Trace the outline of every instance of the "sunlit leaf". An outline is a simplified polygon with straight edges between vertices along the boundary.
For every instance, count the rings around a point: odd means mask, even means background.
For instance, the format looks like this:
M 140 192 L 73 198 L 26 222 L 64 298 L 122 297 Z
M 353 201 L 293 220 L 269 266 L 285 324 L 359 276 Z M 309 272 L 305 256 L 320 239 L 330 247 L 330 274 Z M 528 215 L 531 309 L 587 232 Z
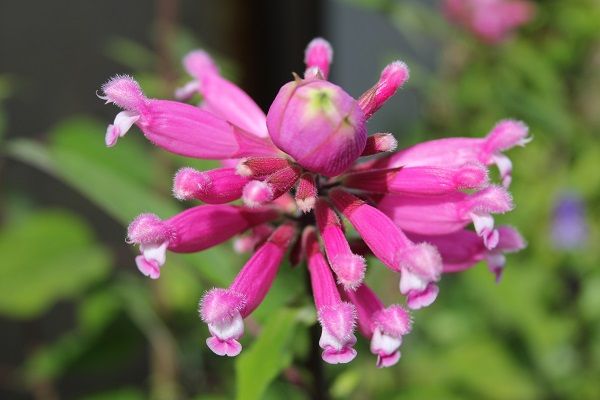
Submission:
M 248 400 L 261 399 L 264 392 L 273 379 L 291 362 L 291 353 L 289 343 L 300 321 L 300 310 L 282 308 L 273 314 L 263 327 L 259 336 L 248 349 L 244 349 L 242 353 L 236 360 L 237 393 L 236 398 L 240 400 Z
M 100 139 L 102 130 L 99 125 L 87 120 L 77 120 L 58 128 L 53 136 L 55 140 L 48 148 L 30 140 L 22 139 L 9 142 L 8 153 L 24 162 L 39 168 L 71 185 L 113 217 L 124 224 L 128 223 L 137 215 L 144 211 L 151 211 L 162 217 L 167 217 L 176 213 L 177 209 L 172 202 L 152 191 L 149 185 L 149 177 L 151 173 L 152 161 L 147 155 L 132 147 L 125 146 L 121 153 L 111 156 L 110 150 L 121 151 L 116 148 L 106 150 Z
M 0 270 L 0 313 L 16 317 L 33 317 L 49 308 L 58 300 L 70 298 L 82 292 L 90 285 L 104 278 L 109 271 L 110 257 L 104 249 L 95 243 L 89 228 L 80 220 L 71 214 L 63 211 L 43 211 L 32 215 L 20 223 L 8 225 L 0 232 L 0 249 L 3 259 L 3 266 Z

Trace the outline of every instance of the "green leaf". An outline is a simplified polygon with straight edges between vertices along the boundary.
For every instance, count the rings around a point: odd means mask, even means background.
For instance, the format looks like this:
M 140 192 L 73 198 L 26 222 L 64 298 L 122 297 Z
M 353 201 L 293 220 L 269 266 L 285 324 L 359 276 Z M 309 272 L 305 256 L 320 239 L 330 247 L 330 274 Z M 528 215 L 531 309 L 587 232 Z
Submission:
M 237 388 L 236 398 L 242 400 L 248 400 L 261 399 L 268 386 L 279 373 L 290 364 L 292 359 L 291 348 L 289 344 L 298 325 L 302 320 L 303 313 L 302 309 L 284 309 L 278 311 L 267 321 L 256 340 L 249 349 L 245 349 L 236 360 Z
M 114 148 L 107 150 L 102 142 L 102 126 L 88 119 L 74 119 L 56 128 L 51 136 L 53 140 L 49 149 L 33 141 L 23 139 L 11 141 L 7 147 L 8 153 L 21 161 L 34 166 L 64 181 L 75 188 L 110 215 L 122 223 L 127 224 L 137 215 L 144 211 L 151 211 L 165 218 L 179 211 L 172 202 L 150 190 L 153 161 L 132 141 L 124 141 Z
M 70 298 L 82 292 L 90 285 L 104 278 L 108 273 L 110 266 L 110 258 L 106 250 L 96 244 L 88 227 L 76 217 L 71 214 L 60 211 L 43 211 L 29 216 L 24 220 L 5 227 L 0 233 L 0 251 L 3 256 L 3 266 L 0 270 L 0 313 L 14 317 L 25 318 L 34 317 L 53 305 L 59 299 Z

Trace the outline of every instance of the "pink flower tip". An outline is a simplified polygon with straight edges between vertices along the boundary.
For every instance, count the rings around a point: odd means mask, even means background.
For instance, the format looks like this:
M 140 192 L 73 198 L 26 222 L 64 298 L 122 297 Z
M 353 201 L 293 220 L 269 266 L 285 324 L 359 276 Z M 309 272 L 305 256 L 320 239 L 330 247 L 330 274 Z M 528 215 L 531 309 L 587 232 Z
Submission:
M 115 125 L 112 124 L 108 125 L 107 130 L 105 136 L 105 143 L 107 147 L 113 147 L 117 142 L 119 137 L 121 137 L 121 131 L 119 127 Z
M 363 257 L 353 254 L 340 254 L 331 261 L 331 266 L 337 277 L 338 283 L 342 285 L 345 290 L 355 290 L 364 280 L 366 269 L 366 263 Z
M 420 243 L 408 247 L 398 254 L 399 267 L 402 271 L 407 270 L 424 278 L 434 281 L 439 280 L 442 270 L 442 260 L 440 255 L 435 246 L 428 243 Z
M 201 318 L 205 322 L 211 324 L 215 324 L 230 320 L 242 311 L 246 303 L 245 297 L 243 294 L 227 289 L 215 288 L 208 291 L 203 297 L 200 302 L 200 306 L 199 310 Z
M 246 177 L 250 177 L 254 174 L 253 173 L 252 169 L 246 164 L 248 160 L 247 158 L 243 158 L 239 160 L 239 161 L 235 166 L 236 172 L 239 176 Z
M 409 308 L 415 310 L 430 306 L 434 302 L 438 295 L 439 291 L 439 287 L 434 283 L 430 283 L 424 290 L 420 291 L 415 291 L 408 293 L 407 298 L 407 304 Z
M 314 38 L 306 47 L 304 61 L 308 68 L 317 67 L 326 78 L 329 71 L 329 65 L 331 64 L 333 57 L 333 50 L 329 42 L 322 38 Z
M 399 359 L 400 359 L 401 355 L 400 351 L 396 351 L 389 355 L 384 355 L 378 354 L 377 360 L 376 364 L 377 368 L 385 368 L 390 367 L 398 363 Z
M 395 365 L 399 360 L 401 355 L 398 349 L 402 343 L 402 337 L 391 336 L 384 333 L 376 327 L 371 338 L 370 348 L 371 352 L 377 356 L 376 366 L 379 368 L 389 367 Z
M 184 167 L 177 171 L 174 178 L 172 191 L 175 198 L 179 200 L 186 200 L 193 199 L 196 193 L 205 189 L 207 185 L 210 185 L 210 178 L 201 172 L 189 167 Z
M 336 304 L 328 306 L 324 306 L 319 309 L 318 315 L 319 321 L 323 329 L 319 344 L 323 350 L 322 357 L 324 361 L 333 364 L 350 362 L 356 355 L 356 351 L 351 347 L 357 342 L 354 333 L 356 314 L 355 308 L 351 303 L 341 302 Z
M 379 151 L 382 152 L 391 152 L 395 151 L 398 145 L 397 139 L 395 138 L 393 134 L 389 133 L 379 134 L 377 146 Z
M 392 152 L 398 147 L 398 143 L 395 137 L 390 133 L 375 133 L 367 138 L 367 142 L 364 150 L 361 156 L 367 156 L 376 154 L 384 152 Z
M 399 348 L 402 343 L 402 336 L 410 332 L 412 324 L 410 315 L 405 309 L 398 305 L 393 305 L 375 313 L 373 317 L 373 334 L 371 339 L 370 348 L 371 352 L 377 356 L 377 368 L 389 367 L 397 363 L 400 358 L 400 353 Z
M 349 348 L 344 348 L 340 350 L 329 348 L 325 349 L 322 353 L 322 359 L 326 362 L 330 364 L 345 364 L 350 362 L 356 357 L 357 353 L 355 349 L 351 347 L 347 347 Z
M 119 138 L 124 136 L 133 125 L 139 120 L 140 116 L 141 115 L 134 111 L 120 111 L 115 118 L 114 123 L 109 125 L 108 126 L 105 136 L 105 143 L 107 147 L 113 147 L 117 142 Z
M 109 103 L 113 103 L 124 110 L 137 111 L 145 104 L 146 99 L 140 86 L 133 78 L 127 75 L 116 75 L 102 85 L 102 95 L 99 97 Z
M 135 261 L 138 269 L 142 274 L 151 278 L 152 279 L 158 279 L 160 276 L 160 265 L 157 261 L 152 259 L 147 259 L 144 255 L 136 256 Z
M 494 280 L 497 285 L 502 279 L 504 273 L 505 257 L 502 255 L 497 255 L 496 259 L 497 258 L 502 260 L 497 264 L 496 264 L 488 258 L 488 264 L 490 271 L 494 276 Z
M 150 213 L 144 213 L 135 218 L 130 224 L 128 228 L 128 242 L 138 244 L 148 244 L 150 243 L 157 244 L 168 240 L 171 235 L 168 228 L 164 223 L 157 215 Z
M 300 199 L 296 199 L 296 204 L 299 209 L 304 213 L 308 213 L 313 210 L 314 207 L 316 202 L 316 197 L 307 197 L 309 198 Z
M 517 252 L 526 248 L 527 247 L 527 243 L 520 233 L 514 228 L 509 226 L 501 226 L 497 228 L 499 235 L 499 239 L 497 249 L 503 252 Z
M 366 118 L 370 118 L 376 111 L 380 109 L 387 100 L 393 96 L 396 92 L 409 78 L 409 70 L 405 63 L 399 61 L 395 61 L 384 68 L 377 83 L 360 97 L 358 101 L 362 109 L 365 114 Z
M 495 231 L 497 234 L 497 238 L 494 249 L 488 252 L 486 259 L 489 270 L 494 274 L 496 283 L 499 283 L 503 274 L 506 262 L 505 253 L 512 253 L 517 252 L 525 248 L 528 244 L 517 230 L 509 226 L 500 226 Z
M 212 58 L 208 53 L 203 50 L 194 50 L 189 53 L 184 57 L 183 62 L 184 67 L 188 72 L 191 75 L 198 78 L 202 75 L 207 74 L 218 74 L 219 72 L 218 67 Z
M 516 146 L 524 146 L 532 140 L 532 136 L 528 136 L 529 128 L 524 122 L 516 120 L 507 119 L 498 122 L 486 137 L 486 145 L 492 153 L 503 151 Z
M 470 202 L 471 211 L 477 213 L 504 213 L 512 210 L 514 207 L 513 199 L 509 192 L 504 187 L 498 186 L 490 186 L 490 187 L 474 194 Z
M 321 307 L 318 313 L 319 321 L 323 327 L 325 329 L 335 338 L 340 341 L 350 341 L 355 327 L 356 312 L 355 308 L 352 304 L 345 302 L 340 302 L 340 303 L 333 305 Z
M 427 243 L 419 243 L 399 253 L 399 266 L 401 271 L 400 284 L 400 292 L 407 297 L 407 304 L 412 309 L 418 309 L 429 305 L 434 301 L 437 296 L 438 289 L 434 282 L 438 282 L 441 277 L 442 267 L 442 260 L 440 255 L 435 247 Z
M 479 189 L 485 187 L 489 182 L 488 170 L 483 164 L 477 163 L 468 163 L 458 168 L 453 177 L 454 184 L 460 189 Z
M 409 68 L 404 62 L 397 60 L 387 65 L 383 70 L 380 76 L 380 82 L 384 84 L 386 89 L 391 92 L 388 97 L 394 94 L 396 90 L 406 82 L 409 78 Z
M 254 180 L 245 185 L 244 190 L 243 188 L 242 198 L 245 205 L 252 208 L 260 206 L 273 200 L 273 190 L 270 185 L 262 181 Z
M 400 305 L 392 305 L 377 312 L 373 317 L 373 322 L 376 328 L 378 328 L 384 333 L 396 337 L 400 337 L 409 333 L 412 328 L 412 321 L 409 312 Z
M 234 357 L 240 354 L 242 350 L 241 344 L 235 339 L 229 339 L 223 340 L 215 336 L 210 336 L 212 337 L 207 338 L 206 341 L 207 346 L 216 354 L 220 356 L 225 356 Z

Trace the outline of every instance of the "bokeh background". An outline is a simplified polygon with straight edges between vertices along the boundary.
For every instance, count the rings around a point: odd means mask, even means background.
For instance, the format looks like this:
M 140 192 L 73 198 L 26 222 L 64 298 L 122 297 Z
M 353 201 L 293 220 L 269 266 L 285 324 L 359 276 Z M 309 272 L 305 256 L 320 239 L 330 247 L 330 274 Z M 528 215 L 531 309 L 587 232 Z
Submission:
M 379 0 L 204 1 L 180 0 L 80 1 L 0 0 L 0 399 L 119 399 L 384 399 L 600 399 L 600 0 L 537 0 L 535 18 L 502 43 L 489 46 L 443 18 L 439 1 Z M 303 47 L 315 36 L 327 37 L 336 50 L 331 78 L 356 97 L 373 84 L 384 64 L 399 57 L 411 67 L 411 80 L 370 124 L 370 131 L 393 131 L 402 145 L 445 136 L 483 136 L 499 118 L 512 117 L 528 122 L 535 141 L 509 153 L 514 163 L 513 194 L 518 208 L 498 220 L 519 227 L 529 244 L 527 250 L 509 257 L 503 282 L 496 284 L 484 265 L 442 279 L 440 296 L 434 305 L 414 314 L 415 330 L 405 338 L 399 365 L 378 371 L 364 341 L 358 344 L 359 357 L 348 366 L 321 365 L 309 340 L 314 318 L 302 268 L 284 268 L 269 296 L 250 321 L 242 355 L 236 359 L 216 358 L 203 344 L 207 331 L 196 315 L 197 301 L 206 288 L 227 285 L 245 259 L 233 252 L 230 243 L 196 255 L 171 256 L 160 280 L 151 282 L 135 271 L 133 248 L 124 242 L 126 224 L 138 213 L 149 210 L 165 217 L 185 207 L 170 197 L 171 175 L 183 164 L 205 169 L 214 164 L 172 156 L 153 148 L 133 131 L 113 149 L 104 148 L 103 133 L 117 109 L 103 105 L 94 93 L 111 74 L 128 72 L 136 77 L 150 96 L 171 97 L 174 87 L 187 81 L 179 60 L 188 51 L 201 46 L 215 54 L 225 74 L 246 89 L 264 109 L 292 71 L 302 72 Z M 397 301 L 397 287 L 372 260 L 368 280 L 388 302 Z

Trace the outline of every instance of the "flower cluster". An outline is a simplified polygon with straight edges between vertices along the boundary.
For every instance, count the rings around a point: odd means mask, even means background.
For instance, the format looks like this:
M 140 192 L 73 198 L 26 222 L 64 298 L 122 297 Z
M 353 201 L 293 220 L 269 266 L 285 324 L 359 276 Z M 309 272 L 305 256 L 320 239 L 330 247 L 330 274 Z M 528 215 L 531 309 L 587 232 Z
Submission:
M 410 74 L 404 62 L 395 61 L 384 68 L 378 81 L 357 100 L 327 79 L 333 51 L 324 39 L 314 39 L 306 48 L 304 78 L 297 76 L 281 88 L 266 115 L 242 90 L 221 76 L 213 60 L 203 50 L 190 53 L 183 61 L 193 80 L 175 94 L 181 101 L 199 92 L 204 100 L 199 107 L 176 101 L 146 98 L 137 82 L 126 76 L 117 76 L 103 85 L 101 98 L 124 109 L 107 129 L 106 144 L 111 147 L 135 124 L 154 145 L 183 156 L 223 160 L 223 167 L 203 172 L 184 167 L 174 176 L 173 193 L 179 200 L 199 200 L 204 203 L 164 220 L 153 214 L 140 214 L 128 228 L 128 242 L 139 245 L 138 270 L 153 279 L 159 278 L 168 251 L 180 253 L 197 252 L 238 236 L 234 248 L 253 253 L 229 287 L 209 290 L 200 301 L 200 318 L 207 324 L 211 336 L 206 340 L 210 350 L 219 355 L 235 356 L 240 353 L 245 318 L 257 308 L 266 295 L 288 250 L 292 264 L 305 260 L 322 334 L 319 344 L 326 363 L 347 363 L 355 357 L 355 326 L 370 342 L 380 368 L 397 363 L 402 337 L 411 330 L 411 316 L 405 307 L 397 304 L 386 306 L 364 282 L 366 267 L 365 255 L 374 255 L 399 278 L 399 290 L 411 310 L 431 305 L 439 293 L 438 283 L 443 273 L 465 270 L 484 259 L 498 279 L 505 264 L 504 254 L 522 249 L 525 243 L 515 228 L 494 226 L 493 214 L 509 212 L 514 206 L 507 189 L 511 179 L 511 162 L 502 152 L 528 142 L 528 128 L 521 122 L 509 120 L 499 122 L 485 138 L 450 138 L 421 143 L 394 153 L 397 143 L 391 133 L 367 133 L 367 121 L 407 80 Z M 487 167 L 498 166 L 503 185 L 490 184 Z M 343 219 L 352 225 L 361 238 L 347 238 Z
M 517 28 L 527 23 L 534 17 L 535 11 L 534 4 L 526 0 L 444 0 L 444 11 L 449 20 L 457 24 L 462 26 L 484 42 L 491 44 L 495 44 L 504 41 Z

